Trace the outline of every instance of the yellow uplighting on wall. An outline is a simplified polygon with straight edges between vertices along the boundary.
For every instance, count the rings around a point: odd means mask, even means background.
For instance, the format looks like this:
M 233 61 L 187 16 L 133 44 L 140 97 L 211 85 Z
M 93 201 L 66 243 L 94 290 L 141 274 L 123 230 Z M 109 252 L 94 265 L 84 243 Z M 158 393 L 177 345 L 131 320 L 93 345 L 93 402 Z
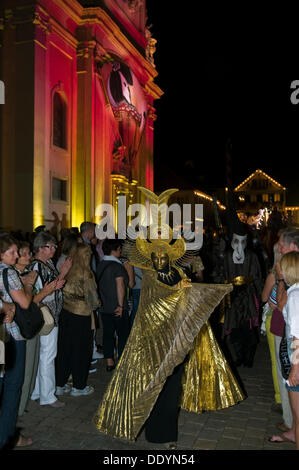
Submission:
M 82 222 L 83 221 L 81 213 L 77 212 L 75 207 L 73 207 L 72 212 L 72 220 L 71 224 L 73 228 L 74 227 L 80 228 L 80 225 Z
M 37 227 L 44 224 L 43 205 L 43 198 L 41 193 L 38 188 L 35 184 L 34 191 L 33 214 L 33 230 Z
M 43 215 L 40 213 L 34 213 L 33 218 L 33 230 L 37 227 L 41 225 L 43 225 L 44 220 L 43 219 Z

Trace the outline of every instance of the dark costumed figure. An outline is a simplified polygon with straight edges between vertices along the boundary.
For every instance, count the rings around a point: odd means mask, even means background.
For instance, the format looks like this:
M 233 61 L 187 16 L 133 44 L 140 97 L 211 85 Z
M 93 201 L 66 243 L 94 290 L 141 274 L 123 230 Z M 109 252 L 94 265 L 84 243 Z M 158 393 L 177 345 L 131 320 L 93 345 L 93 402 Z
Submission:
M 228 235 L 230 246 L 224 251 L 224 266 L 225 282 L 233 285 L 233 291 L 226 297 L 222 303 L 224 310 L 224 316 L 223 335 L 229 335 L 229 337 L 236 366 L 242 365 L 252 367 L 258 342 L 259 311 L 260 299 L 262 287 L 262 279 L 260 266 L 257 255 L 247 247 L 247 236 L 248 232 L 247 225 L 241 222 L 235 210 L 231 191 L 229 191 L 228 198 L 227 221 Z
M 98 430 L 114 437 L 135 440 L 144 426 L 146 438 L 151 442 L 162 443 L 174 443 L 177 439 L 178 427 L 177 422 L 179 407 L 199 413 L 205 410 L 214 410 L 229 407 L 244 399 L 243 394 L 230 369 L 215 338 L 207 320 L 215 308 L 233 286 L 226 285 L 192 284 L 180 268 L 180 263 L 184 260 L 186 246 L 182 237 L 174 240 L 171 228 L 166 226 L 164 217 L 151 212 L 153 223 L 145 232 L 146 236 L 125 242 L 124 251 L 130 263 L 143 269 L 143 277 L 140 300 L 133 326 L 125 348 L 101 403 L 94 417 L 94 422 Z M 148 198 L 153 205 L 165 203 L 174 190 L 166 190 L 159 197 L 145 188 L 139 188 Z

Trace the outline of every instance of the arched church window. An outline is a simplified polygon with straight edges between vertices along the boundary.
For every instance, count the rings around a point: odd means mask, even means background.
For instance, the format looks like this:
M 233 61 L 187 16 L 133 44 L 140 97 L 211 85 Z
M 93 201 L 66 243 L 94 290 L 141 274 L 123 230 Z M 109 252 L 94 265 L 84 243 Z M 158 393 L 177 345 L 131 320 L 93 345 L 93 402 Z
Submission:
M 66 103 L 60 93 L 55 92 L 53 98 L 53 145 L 63 149 L 67 149 L 67 108 Z

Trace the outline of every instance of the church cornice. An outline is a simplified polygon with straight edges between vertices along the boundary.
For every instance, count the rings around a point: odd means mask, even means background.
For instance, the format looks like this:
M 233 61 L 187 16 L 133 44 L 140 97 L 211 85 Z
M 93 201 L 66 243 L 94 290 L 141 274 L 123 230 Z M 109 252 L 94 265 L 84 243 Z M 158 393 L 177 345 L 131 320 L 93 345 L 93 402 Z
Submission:
M 105 45 L 105 49 L 107 50 L 107 54 L 111 53 L 118 54 L 122 59 L 128 61 L 128 64 L 132 69 L 142 85 L 145 89 L 155 100 L 162 96 L 163 92 L 154 82 L 155 77 L 157 77 L 158 73 L 152 63 L 140 53 L 121 30 L 119 26 L 114 22 L 106 11 L 100 7 L 83 7 L 75 0 L 51 0 L 58 6 L 79 26 L 84 26 L 99 27 L 105 37 L 111 45 Z M 94 36 L 95 31 L 91 32 Z
M 153 64 L 150 60 L 141 54 L 141 53 L 121 30 L 105 10 L 100 7 L 95 7 L 85 8 L 80 5 L 77 0 L 51 0 L 51 4 L 48 9 L 45 2 L 41 1 L 22 7 L 18 7 L 11 9 L 5 9 L 1 26 L 2 30 L 7 25 L 14 28 L 18 25 L 26 23 L 32 23 L 44 33 L 43 46 L 46 47 L 46 41 L 45 36 L 49 37 L 50 42 L 54 41 L 52 33 L 54 33 L 65 41 L 72 48 L 77 50 L 77 55 L 82 53 L 82 44 L 80 48 L 82 40 L 78 35 L 78 29 L 84 28 L 89 29 L 83 42 L 87 40 L 94 41 L 103 49 L 102 54 L 107 57 L 110 53 L 117 55 L 129 65 L 135 74 L 146 93 L 155 99 L 159 99 L 164 93 L 154 81 L 158 74 Z M 55 10 L 58 6 L 71 21 L 70 28 L 67 27 L 55 17 Z M 101 36 L 103 39 L 103 44 L 101 44 Z
M 144 72 L 146 70 L 147 80 L 153 80 L 158 74 L 156 70 L 150 62 L 139 52 L 125 35 L 104 10 L 98 7 L 93 8 L 85 8 L 81 20 L 81 25 L 98 25 L 104 33 L 105 37 L 109 39 L 114 52 L 118 51 L 120 57 L 125 58 L 127 57 L 131 59 L 135 66 L 134 67 L 132 62 L 130 65 L 140 80 L 144 83 Z M 156 90 L 157 95 L 158 90 Z

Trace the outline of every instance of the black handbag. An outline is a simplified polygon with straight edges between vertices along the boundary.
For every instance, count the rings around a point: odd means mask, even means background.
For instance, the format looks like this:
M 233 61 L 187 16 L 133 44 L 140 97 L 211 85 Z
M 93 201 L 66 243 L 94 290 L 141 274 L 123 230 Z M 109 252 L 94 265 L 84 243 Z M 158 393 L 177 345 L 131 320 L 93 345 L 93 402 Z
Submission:
M 19 304 L 12 299 L 15 306 L 15 311 L 14 320 L 18 327 L 23 338 L 27 339 L 31 339 L 39 333 L 42 328 L 44 324 L 44 318 L 42 312 L 38 306 L 32 300 L 27 310 L 22 308 Z M 8 268 L 5 268 L 2 273 L 4 286 L 8 294 L 10 295 L 9 291 L 8 278 Z
M 281 372 L 284 379 L 287 380 L 289 376 L 291 369 L 292 366 L 289 358 L 288 351 L 287 340 L 285 336 L 285 328 L 284 330 L 284 335 L 281 340 L 280 345 L 279 351 L 279 355 L 281 367 Z

